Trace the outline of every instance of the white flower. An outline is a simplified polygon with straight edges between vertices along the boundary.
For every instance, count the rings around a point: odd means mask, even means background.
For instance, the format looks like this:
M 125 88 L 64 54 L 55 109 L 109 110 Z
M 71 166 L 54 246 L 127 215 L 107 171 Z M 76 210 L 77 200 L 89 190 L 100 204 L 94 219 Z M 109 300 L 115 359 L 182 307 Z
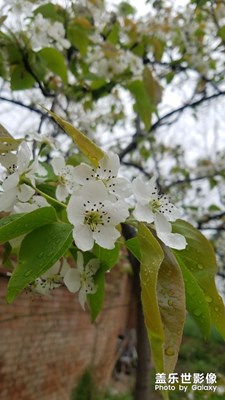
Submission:
M 42 144 L 46 145 L 50 147 L 54 150 L 58 150 L 59 149 L 59 145 L 57 142 L 57 140 L 48 133 L 42 133 L 40 134 L 36 132 L 33 132 L 33 133 L 29 135 L 32 141 L 33 140 L 34 140 Z
M 167 196 L 160 195 L 156 185 L 156 179 L 154 176 L 151 180 L 146 183 L 139 178 L 134 179 L 132 183 L 133 188 L 133 192 L 137 200 L 137 204 L 133 213 L 134 217 L 139 221 L 150 223 L 154 222 L 156 230 L 157 236 L 167 245 L 173 248 L 180 249 L 184 249 L 186 246 L 186 242 L 185 238 L 181 235 L 172 233 L 172 228 L 168 221 L 174 221 L 180 217 L 180 213 L 178 209 L 172 204 L 168 200 Z
M 125 179 L 121 177 L 117 177 L 118 172 L 120 167 L 120 163 L 118 155 L 111 152 L 108 153 L 99 162 L 99 166 L 95 169 L 86 164 L 82 163 L 79 166 L 75 167 L 74 175 L 76 182 L 83 186 L 88 181 L 102 181 L 110 193 L 119 197 L 125 198 L 131 196 L 131 191 L 130 182 Z
M 98 269 L 99 267 L 99 259 L 93 259 L 89 260 L 85 267 L 82 253 L 78 252 L 77 257 L 77 269 L 72 268 L 68 269 L 64 277 L 64 282 L 66 286 L 70 292 L 75 293 L 79 290 L 78 298 L 81 305 L 83 309 L 85 309 L 85 305 L 87 294 L 93 294 L 97 291 L 97 286 L 95 285 L 93 277 Z
M 34 50 L 38 50 L 49 45 L 48 31 L 49 27 L 49 20 L 43 17 L 42 14 L 38 13 L 32 21 L 28 31 L 27 30 L 27 34 L 31 42 L 32 47 Z
M 67 49 L 70 47 L 70 43 L 65 37 L 65 31 L 64 27 L 62 23 L 57 21 L 53 22 L 52 20 L 43 17 L 39 12 L 32 21 L 32 23 L 29 27 L 29 29 L 27 33 L 32 45 L 33 49 L 38 50 L 42 48 L 47 47 L 50 45 L 54 45 L 61 52 L 64 48 Z
M 14 172 L 10 175 L 6 177 L 1 187 L 4 191 L 0 193 L 0 211 L 11 211 L 14 205 L 18 200 L 23 202 L 27 202 L 32 196 L 36 192 L 33 188 L 23 182 L 23 178 L 29 179 L 34 187 L 35 183 L 35 179 L 37 178 L 36 174 L 44 175 L 47 173 L 45 169 L 39 165 L 37 157 L 31 164 L 30 162 L 31 156 L 31 152 L 26 142 L 22 142 L 18 150 L 17 157 L 17 164 L 13 166 Z
M 15 213 L 28 213 L 33 211 L 39 208 L 46 207 L 50 206 L 50 205 L 44 197 L 37 195 L 32 196 L 27 202 L 20 202 L 20 201 L 15 204 L 13 209 Z
M 101 181 L 92 181 L 81 187 L 77 194 L 74 193 L 70 198 L 67 209 L 68 220 L 74 225 L 73 235 L 77 247 L 84 251 L 91 250 L 95 242 L 104 248 L 110 249 L 114 248 L 115 242 L 120 235 L 119 231 L 114 227 L 118 224 L 124 221 L 129 216 L 128 205 L 122 200 L 112 202 L 105 186 Z
M 63 279 L 65 275 L 70 268 L 65 258 L 63 261 L 59 260 L 48 270 L 44 273 L 43 273 L 41 277 L 35 279 L 34 283 L 30 285 L 31 290 L 36 293 L 38 293 L 44 295 L 49 295 L 52 290 L 61 286 L 63 282 Z
M 0 156 L 0 162 L 3 167 L 6 168 L 8 173 L 10 174 L 14 172 L 15 172 L 17 165 L 17 155 L 15 153 L 9 152 L 8 153 L 2 154 Z
M 56 191 L 56 198 L 60 201 L 66 201 L 67 196 L 72 193 L 75 187 L 74 172 L 75 168 L 74 167 L 70 165 L 66 165 L 63 157 L 61 156 L 52 159 L 52 165 L 54 172 L 58 177 L 58 179 Z
M 66 39 L 65 38 L 65 30 L 63 24 L 60 22 L 56 21 L 53 23 L 51 22 L 49 26 L 48 33 L 49 37 L 50 37 L 54 40 L 56 48 L 60 51 L 62 51 L 64 48 L 67 49 L 70 47 L 70 42 Z
M 154 222 L 155 222 L 155 226 L 157 234 L 160 240 L 168 246 L 172 248 L 174 248 L 178 250 L 181 250 L 185 248 L 187 244 L 185 237 L 180 234 L 176 233 L 172 233 L 172 226 L 164 216 L 164 215 L 160 214 L 156 214 Z

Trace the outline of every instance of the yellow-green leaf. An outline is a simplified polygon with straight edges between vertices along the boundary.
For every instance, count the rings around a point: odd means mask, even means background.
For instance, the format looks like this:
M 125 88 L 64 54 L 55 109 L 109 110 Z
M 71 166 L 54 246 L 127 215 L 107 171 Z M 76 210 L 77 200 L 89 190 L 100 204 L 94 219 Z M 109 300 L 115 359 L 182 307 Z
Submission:
M 185 298 L 185 291 L 183 279 L 181 271 L 171 250 L 163 246 L 165 256 L 159 270 L 158 277 L 157 294 L 158 292 L 158 302 L 164 329 L 165 340 L 164 347 L 164 372 L 168 374 L 173 372 L 177 361 L 178 355 L 183 333 L 183 329 L 186 315 Z
M 54 48 L 48 47 L 47 48 L 43 48 L 37 53 L 43 60 L 43 61 L 49 69 L 60 77 L 64 83 L 67 83 L 67 68 L 66 66 L 64 57 L 61 52 Z
M 134 110 L 135 108 L 135 110 L 139 115 L 145 126 L 146 130 L 149 130 L 151 125 L 151 115 L 155 108 L 153 103 L 151 101 L 146 89 L 144 82 L 141 80 L 133 80 L 133 81 L 127 84 L 126 87 L 131 93 L 135 100 Z
M 147 330 L 151 346 L 151 349 L 155 366 L 157 372 L 164 372 L 164 349 L 165 336 L 158 302 L 157 287 L 159 269 L 164 257 L 162 249 L 157 241 L 149 230 L 144 224 L 140 223 L 138 230 L 138 238 L 140 246 L 141 259 L 140 262 L 140 277 L 142 293 L 141 293 L 144 316 Z
M 221 297 L 218 293 L 215 283 L 215 276 L 217 269 L 215 255 L 212 247 L 209 241 L 196 229 L 190 224 L 182 220 L 178 220 L 173 225 L 173 231 L 181 234 L 185 236 L 188 244 L 186 249 L 178 251 L 176 250 L 173 251 L 180 265 L 184 265 L 191 273 L 204 293 L 205 299 L 208 303 L 211 317 L 213 323 L 222 336 L 225 337 L 225 308 Z M 198 308 L 199 304 L 196 298 L 196 308 Z
M 52 117 L 61 127 L 73 140 L 74 142 L 83 154 L 91 161 L 93 165 L 98 166 L 99 162 L 104 156 L 105 152 L 80 131 L 68 122 L 61 118 L 51 111 L 43 107 Z
M 153 76 L 151 71 L 150 68 L 146 67 L 145 67 L 143 71 L 143 83 L 144 81 L 145 88 L 151 101 L 155 106 L 159 103 L 160 103 L 162 96 L 162 88 L 161 86 Z
M 7 153 L 11 151 L 17 150 L 18 147 L 21 142 L 22 141 L 18 139 L 14 139 L 8 131 L 0 124 L 0 153 Z
M 204 338 L 206 339 L 209 337 L 211 326 L 211 320 L 209 306 L 207 302 L 203 291 L 199 285 L 197 281 L 193 275 L 179 258 L 179 263 L 183 276 L 185 284 L 186 298 L 186 307 L 188 311 L 192 316 L 196 322 Z

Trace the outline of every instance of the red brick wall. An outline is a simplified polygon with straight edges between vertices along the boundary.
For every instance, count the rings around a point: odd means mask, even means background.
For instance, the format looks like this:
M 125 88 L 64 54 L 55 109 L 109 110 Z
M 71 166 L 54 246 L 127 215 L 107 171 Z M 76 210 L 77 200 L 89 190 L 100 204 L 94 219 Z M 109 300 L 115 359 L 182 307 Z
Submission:
M 86 368 L 91 366 L 95 369 L 98 386 L 102 387 L 107 385 L 115 363 L 117 336 L 125 330 L 127 325 L 131 295 L 131 282 L 126 274 L 116 268 L 107 275 L 106 296 L 103 309 L 96 322 L 92 325 L 88 312 L 82 310 L 77 300 L 77 296 L 68 292 L 65 288 L 56 289 L 51 298 L 36 296 L 24 293 L 19 296 L 12 305 L 7 305 L 5 301 L 5 294 L 7 281 L 7 277 L 0 277 L 0 400 L 69 400 L 71 391 Z

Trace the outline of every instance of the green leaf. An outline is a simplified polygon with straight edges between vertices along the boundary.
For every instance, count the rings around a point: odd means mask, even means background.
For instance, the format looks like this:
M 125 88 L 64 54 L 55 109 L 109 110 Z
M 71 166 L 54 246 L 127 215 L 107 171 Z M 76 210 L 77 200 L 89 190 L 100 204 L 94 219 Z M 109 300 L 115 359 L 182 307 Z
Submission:
M 148 229 L 143 225 L 141 228 L 143 232 L 138 238 L 133 238 L 126 241 L 126 246 L 138 260 L 143 261 L 143 251 L 145 254 L 145 266 L 146 272 L 144 276 L 142 271 L 143 267 L 141 264 L 141 279 L 143 308 L 150 341 L 151 347 L 156 368 L 159 372 L 164 372 L 169 373 L 173 372 L 177 359 L 181 341 L 186 312 L 185 309 L 185 298 L 183 278 L 179 267 L 174 256 L 169 249 L 163 246 L 164 252 L 164 256 L 162 250 L 157 241 Z M 153 333 L 156 326 L 159 338 Z
M 221 27 L 218 32 L 218 36 L 221 37 L 222 40 L 225 40 L 225 25 Z
M 144 84 L 143 81 L 139 80 L 135 80 L 126 85 L 126 88 L 130 91 L 133 96 L 135 100 L 135 110 L 140 116 L 140 117 L 144 123 L 146 130 L 150 130 L 149 129 L 151 125 L 151 115 L 154 108 L 152 103 L 147 92 Z
M 74 142 L 85 156 L 96 166 L 98 166 L 99 162 L 104 156 L 105 154 L 103 150 L 99 147 L 80 131 L 71 125 L 70 123 L 59 117 L 54 113 L 52 111 L 48 110 L 44 107 L 43 107 L 52 117 L 61 127 L 73 140 Z
M 111 33 L 107 34 L 107 41 L 113 44 L 114 45 L 115 45 L 119 42 L 120 26 L 118 22 L 116 21 L 113 25 L 110 30 L 110 32 Z
M 104 267 L 104 270 L 108 270 L 114 266 L 117 262 L 119 258 L 119 246 L 117 242 L 115 246 L 112 250 L 105 249 L 95 244 L 93 249 L 92 252 L 101 262 L 101 263 Z
M 119 9 L 119 13 L 124 16 L 126 16 L 131 15 L 136 13 L 136 10 L 132 5 L 125 1 L 121 1 L 123 2 L 119 3 L 118 7 Z
M 139 241 L 137 237 L 133 237 L 135 238 L 128 239 L 125 243 L 127 248 L 136 258 L 139 262 L 141 259 L 141 255 Z
M 142 293 L 141 294 L 144 316 L 150 343 L 155 366 L 157 372 L 164 372 L 164 354 L 163 350 L 165 339 L 164 331 L 158 302 L 157 288 L 158 278 L 158 272 L 164 257 L 162 249 L 157 241 L 149 230 L 144 224 L 140 223 L 138 229 L 138 239 L 140 247 L 141 258 L 140 263 L 140 277 Z
M 22 242 L 20 250 L 18 264 L 13 273 L 9 281 L 7 292 L 7 300 L 10 304 L 20 292 L 29 284 L 49 269 L 59 258 L 63 256 L 70 246 L 72 242 L 72 225 L 68 224 L 60 223 L 55 222 L 55 223 L 43 226 L 33 231 L 26 236 Z
M 11 86 L 11 90 L 22 90 L 29 89 L 33 87 L 35 83 L 35 80 L 25 68 L 21 65 L 12 65 L 10 69 L 10 77 L 11 81 L 10 82 Z
M 101 310 L 104 299 L 105 285 L 105 270 L 101 267 L 97 272 L 94 279 L 97 286 L 97 290 L 95 294 L 90 294 L 87 296 L 88 300 L 88 303 L 90 307 L 90 309 L 91 319 L 93 323 Z
M 153 76 L 151 70 L 147 67 L 145 67 L 143 71 L 143 80 L 145 87 L 147 93 L 151 102 L 152 105 L 153 103 L 156 107 L 158 103 L 160 103 L 162 96 L 162 88 L 161 86 L 156 80 Z
M 164 372 L 168 374 L 173 372 L 176 365 L 181 342 L 186 314 L 185 299 L 185 289 L 182 274 L 179 266 L 175 258 L 170 249 L 163 245 L 165 257 L 159 269 L 157 290 L 159 307 L 165 335 L 165 340 L 163 349 L 164 351 Z
M 68 25 L 67 32 L 67 36 L 72 45 L 74 45 L 80 52 L 83 56 L 86 55 L 87 50 L 89 43 L 88 33 L 87 29 L 83 28 L 80 24 L 72 23 Z
M 179 264 L 185 266 L 193 276 L 204 293 L 205 299 L 207 301 L 209 308 L 212 322 L 223 337 L 225 338 L 225 308 L 222 299 L 219 295 L 215 283 L 215 276 L 217 269 L 215 255 L 212 247 L 209 241 L 196 229 L 190 224 L 181 220 L 177 220 L 173 225 L 173 231 L 184 235 L 188 244 L 186 249 L 178 251 L 176 250 L 173 251 Z M 196 309 L 199 310 L 199 304 L 196 300 Z M 191 295 L 195 298 L 195 293 Z
M 204 338 L 206 339 L 210 336 L 211 320 L 210 313 L 208 304 L 205 298 L 204 292 L 199 285 L 195 278 L 180 260 L 179 264 L 183 275 L 185 285 L 186 299 L 186 307 L 188 311 L 192 316 L 196 322 Z
M 55 48 L 47 47 L 49 48 L 44 48 L 40 50 L 37 54 L 44 60 L 47 66 L 50 70 L 56 74 L 61 77 L 62 80 L 66 85 L 67 81 L 67 69 L 63 55 L 56 49 Z
M 15 214 L 10 215 L 1 219 L 0 220 L 0 244 L 22 235 L 35 229 L 39 227 L 50 223 L 56 221 L 56 215 L 55 210 L 51 207 L 44 207 L 33 211 L 29 213 Z
M 7 153 L 14 150 L 17 150 L 18 147 L 21 142 L 21 140 L 19 139 L 14 139 L 12 135 L 5 129 L 3 125 L 0 124 L 0 153 Z
M 44 18 L 48 18 L 54 20 L 61 20 L 61 18 L 59 18 L 59 16 L 57 12 L 58 9 L 59 11 L 59 6 L 55 5 L 52 4 L 52 3 L 49 3 L 42 5 L 37 8 L 33 11 L 34 15 L 41 14 Z

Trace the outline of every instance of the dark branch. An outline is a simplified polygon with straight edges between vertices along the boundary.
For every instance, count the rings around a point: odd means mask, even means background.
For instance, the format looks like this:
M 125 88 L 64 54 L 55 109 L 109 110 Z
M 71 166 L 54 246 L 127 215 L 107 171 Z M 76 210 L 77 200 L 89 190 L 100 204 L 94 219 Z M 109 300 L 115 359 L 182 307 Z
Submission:
M 216 176 L 221 175 L 219 174 L 224 173 L 224 170 L 220 170 L 222 171 L 214 171 L 214 173 L 210 175 L 204 175 L 191 178 L 191 177 L 183 179 L 182 179 L 172 182 L 163 188 L 163 190 L 167 190 L 174 186 L 179 185 L 187 184 L 190 183 L 201 180 L 213 178 Z
M 0 96 L 0 101 L 8 102 L 19 106 L 29 110 L 38 114 L 42 116 L 43 117 L 44 117 L 48 114 L 45 113 L 33 106 L 27 105 L 23 103 L 20 101 L 3 97 L 4 96 Z
M 183 113 L 186 109 L 190 108 L 194 108 L 206 102 L 206 101 L 210 101 L 220 96 L 221 96 L 225 95 L 225 91 L 221 91 L 208 96 L 204 96 L 200 99 L 190 103 L 187 103 L 180 107 L 171 111 L 158 119 L 151 127 L 149 131 L 149 133 L 151 133 L 157 128 L 164 125 L 169 123 L 168 119 L 173 116 Z M 121 151 L 120 156 L 121 161 L 125 156 L 125 155 L 129 153 L 137 148 L 138 141 L 141 137 L 143 138 L 147 138 L 143 134 L 139 135 L 136 132 L 131 141 L 126 148 Z
M 180 107 L 168 113 L 161 117 L 151 126 L 150 131 L 151 132 L 155 130 L 158 126 L 162 126 L 161 125 L 164 120 L 166 120 L 172 116 L 177 114 L 178 112 L 179 114 L 181 113 L 185 110 L 189 108 L 194 108 L 198 106 L 207 101 L 209 101 L 223 95 L 225 95 L 225 91 L 220 91 L 209 96 L 205 96 L 198 100 L 191 103 L 187 103 Z

